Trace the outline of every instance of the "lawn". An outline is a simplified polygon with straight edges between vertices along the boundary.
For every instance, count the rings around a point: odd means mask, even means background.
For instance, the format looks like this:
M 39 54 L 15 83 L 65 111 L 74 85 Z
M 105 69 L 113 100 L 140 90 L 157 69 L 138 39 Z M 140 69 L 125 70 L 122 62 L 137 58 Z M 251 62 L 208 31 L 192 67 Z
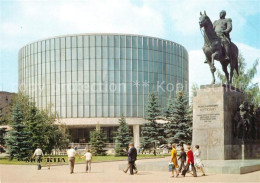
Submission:
M 105 156 L 93 156 L 93 162 L 101 162 L 114 161 L 118 161 L 127 160 L 127 157 L 125 156 L 120 156 L 109 155 Z M 34 162 L 16 161 L 18 160 L 14 159 L 11 161 L 7 158 L 9 157 L 0 157 L 0 164 L 18 165 L 33 165 L 37 164 Z M 151 154 L 143 154 L 139 155 L 138 155 L 137 159 L 142 159 L 157 158 L 161 158 L 171 156 L 168 154 L 160 154 L 156 156 L 155 156 Z M 67 156 L 47 156 L 52 158 L 55 157 L 64 158 L 66 162 L 52 163 L 50 164 L 53 165 L 59 165 L 68 164 L 68 160 Z M 84 158 L 80 159 L 77 155 L 76 158 L 76 163 L 85 163 L 85 159 Z M 45 162 L 42 162 L 43 166 L 44 166 Z

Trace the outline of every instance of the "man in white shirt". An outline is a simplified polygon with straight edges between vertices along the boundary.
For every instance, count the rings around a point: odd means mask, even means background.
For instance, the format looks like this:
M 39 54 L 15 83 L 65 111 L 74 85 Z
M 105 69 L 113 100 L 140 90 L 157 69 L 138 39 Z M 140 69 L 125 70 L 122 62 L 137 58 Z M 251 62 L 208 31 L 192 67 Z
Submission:
M 75 160 L 75 156 L 77 153 L 70 145 L 69 148 L 67 151 L 68 159 L 70 167 L 70 172 L 71 174 L 74 173 L 74 168 Z
M 86 159 L 86 172 L 89 172 L 90 174 L 91 168 L 92 154 L 91 155 L 90 150 L 86 150 L 88 151 L 81 157 L 82 159 L 85 155 Z
M 42 151 L 38 145 L 37 148 L 34 153 L 32 157 L 32 158 L 36 157 L 36 159 L 38 170 L 42 169 L 41 168 L 41 163 L 40 165 L 41 161 L 41 157 L 43 156 L 44 158 L 44 155 Z

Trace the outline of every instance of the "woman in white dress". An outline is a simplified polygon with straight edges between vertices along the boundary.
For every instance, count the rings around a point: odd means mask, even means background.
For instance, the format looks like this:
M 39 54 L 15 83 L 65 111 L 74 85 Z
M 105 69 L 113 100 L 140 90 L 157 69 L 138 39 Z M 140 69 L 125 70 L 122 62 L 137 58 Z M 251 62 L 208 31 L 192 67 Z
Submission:
M 196 145 L 195 148 L 194 155 L 194 159 L 195 167 L 196 167 L 201 170 L 202 174 L 203 172 L 202 176 L 205 176 L 205 173 L 203 167 L 205 166 L 203 164 L 200 155 L 201 157 L 201 151 L 199 149 L 199 145 Z

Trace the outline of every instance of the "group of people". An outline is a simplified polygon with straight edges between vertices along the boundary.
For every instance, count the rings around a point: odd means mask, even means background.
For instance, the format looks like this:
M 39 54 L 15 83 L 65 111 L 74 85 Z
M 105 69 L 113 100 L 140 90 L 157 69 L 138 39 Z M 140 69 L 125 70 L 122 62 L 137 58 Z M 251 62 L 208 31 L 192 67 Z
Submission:
M 199 145 L 197 145 L 196 144 L 194 154 L 192 151 L 190 146 L 187 147 L 188 150 L 187 153 L 185 152 L 183 147 L 181 147 L 181 151 L 179 156 L 177 159 L 177 151 L 175 146 L 173 143 L 171 153 L 171 161 L 172 177 L 174 177 L 174 171 L 176 175 L 176 177 L 178 177 L 180 172 L 181 174 L 181 175 L 185 177 L 186 173 L 188 172 L 190 167 L 191 167 L 192 171 L 192 175 L 195 177 L 197 177 L 197 173 L 196 168 L 200 170 L 202 172 L 202 176 L 205 176 L 205 173 L 203 168 L 204 166 L 201 159 L 201 152 L 199 149 Z M 179 159 L 181 164 L 179 167 L 178 163 L 178 161 Z
M 78 154 L 76 150 L 71 146 L 70 146 L 67 152 L 68 158 L 70 169 L 70 174 L 74 173 L 74 172 L 75 156 Z M 85 171 L 90 173 L 91 169 L 92 155 L 90 151 L 90 149 L 88 149 L 86 153 L 82 156 L 81 157 L 79 156 L 81 158 L 85 157 L 86 159 L 86 167 Z
M 76 150 L 71 146 L 69 146 L 67 152 L 68 158 L 70 169 L 70 174 L 74 173 L 74 168 L 76 155 L 78 155 L 80 159 L 81 158 L 85 157 L 86 159 L 86 172 L 89 172 L 90 174 L 91 169 L 92 155 L 89 149 L 87 151 L 84 155 L 80 157 L 80 156 Z M 38 171 L 39 170 L 41 169 L 41 158 L 45 156 L 44 155 L 42 151 L 38 145 L 37 148 L 34 153 L 32 157 L 36 159 Z M 49 170 L 50 169 L 50 165 L 48 165 Z
M 186 154 L 183 147 L 181 147 L 181 151 L 179 156 L 177 159 L 177 152 L 176 147 L 173 143 L 171 153 L 171 161 L 172 177 L 174 177 L 174 172 L 176 175 L 176 177 L 179 176 L 180 171 L 181 173 L 184 177 L 189 170 L 190 166 L 191 168 L 193 173 L 191 174 L 195 177 L 197 176 L 196 169 L 196 168 L 202 171 L 202 176 L 205 176 L 205 171 L 204 173 L 203 166 L 204 166 L 201 160 L 201 152 L 199 149 L 199 145 L 197 145 L 196 144 L 194 154 L 192 151 L 190 146 L 187 147 L 188 150 Z M 81 158 L 85 157 L 86 159 L 86 172 L 90 172 L 91 170 L 92 155 L 89 149 L 87 151 L 83 156 L 80 156 L 76 150 L 75 150 L 71 145 L 67 151 L 67 152 L 70 169 L 70 174 L 74 173 L 74 167 L 76 155 L 78 155 L 80 159 Z M 130 175 L 133 175 L 138 173 L 135 161 L 137 160 L 137 151 L 132 142 L 131 144 L 130 142 L 128 152 L 125 148 L 124 151 L 127 151 L 128 157 L 128 163 L 126 169 L 122 171 L 126 174 L 130 168 Z M 41 168 L 40 161 L 41 163 L 41 157 L 45 157 L 42 151 L 38 146 L 33 155 L 33 159 L 35 156 L 39 171 Z M 180 160 L 180 167 L 178 164 L 178 160 Z

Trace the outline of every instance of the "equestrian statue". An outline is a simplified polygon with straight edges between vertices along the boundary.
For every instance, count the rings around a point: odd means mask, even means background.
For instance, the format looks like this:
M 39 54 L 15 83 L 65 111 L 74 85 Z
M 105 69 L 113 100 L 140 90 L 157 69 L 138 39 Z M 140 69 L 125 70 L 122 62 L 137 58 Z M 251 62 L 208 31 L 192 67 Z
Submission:
M 227 82 L 227 85 L 232 84 L 232 80 L 234 69 L 239 75 L 238 66 L 238 49 L 236 45 L 231 41 L 229 34 L 232 29 L 232 20 L 229 18 L 225 18 L 226 14 L 224 10 L 220 12 L 220 19 L 215 21 L 213 25 L 205 10 L 203 15 L 200 11 L 199 23 L 201 31 L 203 32 L 204 42 L 203 50 L 206 57 L 205 63 L 209 64 L 213 79 L 211 84 L 215 84 L 215 77 L 214 72 L 215 74 L 216 69 L 214 65 L 214 61 L 216 60 L 220 62 L 222 66 L 222 70 L 224 71 Z M 228 70 L 228 66 L 230 63 L 230 76 Z

